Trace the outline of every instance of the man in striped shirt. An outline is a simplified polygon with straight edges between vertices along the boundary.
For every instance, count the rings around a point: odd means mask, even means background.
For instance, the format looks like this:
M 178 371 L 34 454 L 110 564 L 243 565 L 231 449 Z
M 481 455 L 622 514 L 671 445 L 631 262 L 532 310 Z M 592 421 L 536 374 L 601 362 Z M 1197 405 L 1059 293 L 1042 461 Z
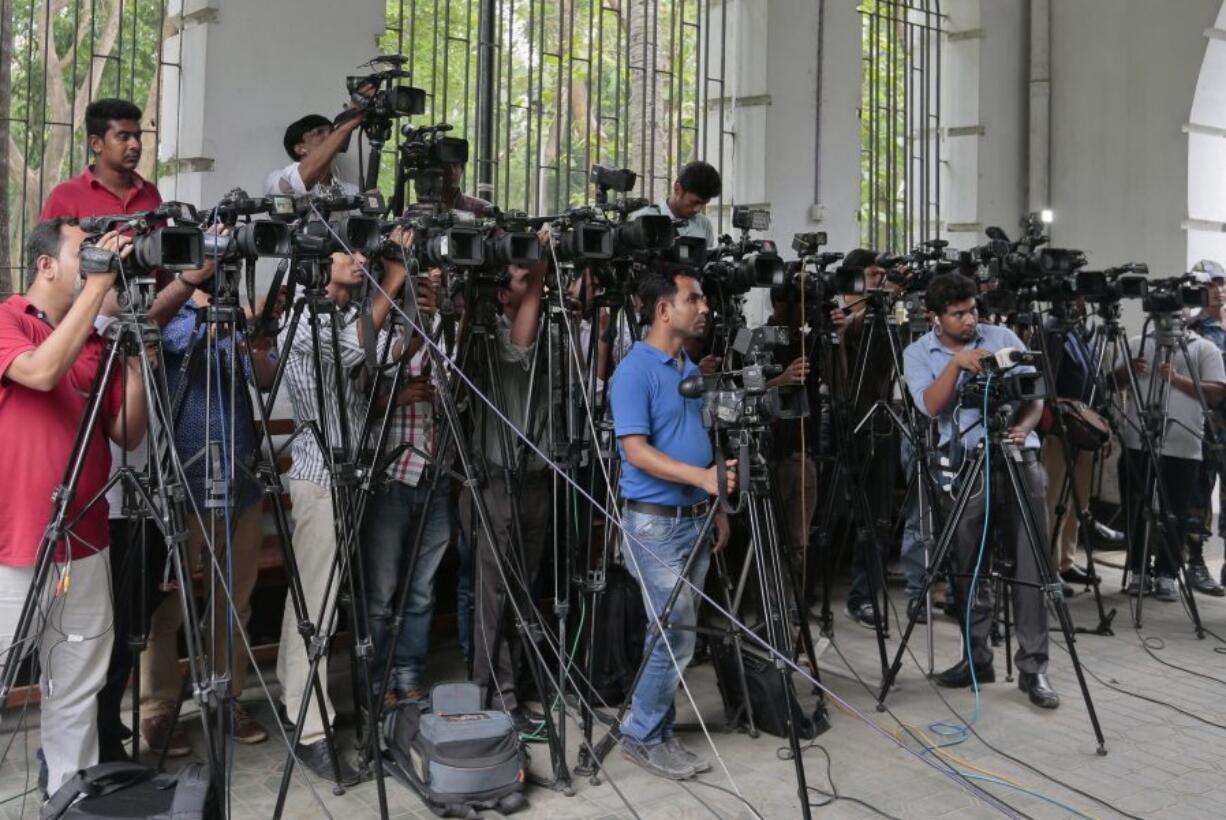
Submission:
M 332 451 L 342 446 L 338 399 L 344 401 L 350 448 L 356 447 L 369 401 L 348 375 L 364 361 L 362 331 L 352 293 L 365 279 L 366 258 L 361 254 L 332 253 L 326 292 L 336 311 L 318 316 L 322 368 L 316 374 L 311 327 L 305 318 L 300 322 L 288 351 L 284 375 L 298 431 L 291 445 L 292 463 L 287 473 L 294 525 L 293 548 L 310 621 L 320 633 L 330 625 L 321 621 L 321 611 L 331 611 L 341 578 L 330 578 L 337 547 L 333 494 L 332 455 L 321 452 L 318 439 L 307 426 L 315 423 Z M 284 703 L 290 721 L 297 721 L 308 685 L 309 659 L 293 608 L 288 601 L 283 617 L 277 668 Z M 318 777 L 335 780 L 325 740 L 320 704 L 313 701 L 307 711 L 295 755 Z M 387 338 L 382 328 L 406 276 L 403 264 L 387 260 L 379 294 L 375 294 L 371 306 L 373 326 L 381 346 Z M 355 783 L 358 775 L 343 761 L 338 761 L 343 784 Z M 332 398 L 321 411 L 316 402 L 316 378 L 322 379 L 323 395 Z M 318 664 L 319 679 L 327 684 L 327 655 Z M 343 396 L 334 396 L 338 366 L 342 372 Z M 278 349 L 285 350 L 289 332 L 288 325 L 279 339 Z M 332 335 L 336 335 L 339 361 L 333 359 Z M 327 714 L 334 714 L 325 687 Z

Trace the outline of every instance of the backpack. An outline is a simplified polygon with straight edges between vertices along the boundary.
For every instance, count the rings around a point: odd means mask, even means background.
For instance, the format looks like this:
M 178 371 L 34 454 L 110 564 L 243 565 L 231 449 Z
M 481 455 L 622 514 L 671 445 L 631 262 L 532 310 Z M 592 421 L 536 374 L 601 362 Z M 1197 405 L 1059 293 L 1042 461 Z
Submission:
M 593 660 L 591 686 L 599 701 L 610 706 L 616 706 L 626 701 L 630 695 L 629 688 L 642 661 L 648 620 L 639 584 L 625 569 L 614 565 L 608 565 L 605 592 L 599 598 L 597 623 L 591 633 L 593 639 L 584 643 Z
M 425 711 L 414 701 L 401 701 L 385 718 L 384 733 L 390 772 L 409 787 L 440 817 L 477 817 L 480 810 L 495 810 L 506 815 L 525 807 L 524 782 L 527 767 L 523 747 L 511 717 L 506 712 L 481 709 L 481 688 L 473 682 L 440 683 L 431 690 L 430 707 Z
M 39 820 L 88 820 L 92 818 L 114 820 L 121 818 L 148 818 L 152 820 L 220 820 L 221 814 L 214 794 L 207 767 L 201 764 L 190 764 L 176 774 L 159 773 L 153 768 L 134 762 L 116 762 L 96 765 L 82 771 L 62 785 L 41 809 Z

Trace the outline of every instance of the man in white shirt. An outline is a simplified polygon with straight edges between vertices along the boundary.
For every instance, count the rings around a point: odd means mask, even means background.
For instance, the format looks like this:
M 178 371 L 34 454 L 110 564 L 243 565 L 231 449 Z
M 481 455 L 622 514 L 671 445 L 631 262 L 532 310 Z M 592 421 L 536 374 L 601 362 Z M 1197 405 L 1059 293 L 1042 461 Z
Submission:
M 710 200 L 719 196 L 722 189 L 722 181 L 718 170 L 708 163 L 701 161 L 691 161 L 681 169 L 668 197 L 657 204 L 646 207 L 634 213 L 633 217 L 648 213 L 656 213 L 668 216 L 673 220 L 679 236 L 704 238 L 708 248 L 716 246 L 715 232 L 710 220 L 702 212 Z
M 358 185 L 340 180 L 334 172 L 333 165 L 337 154 L 348 144 L 350 136 L 362 123 L 365 114 L 359 113 L 348 118 L 334 126 L 331 120 L 319 114 L 307 115 L 288 125 L 283 140 L 283 145 L 292 162 L 285 167 L 272 172 L 266 177 L 265 194 L 309 194 L 318 195 L 329 189 L 334 189 L 345 195 L 359 194 Z

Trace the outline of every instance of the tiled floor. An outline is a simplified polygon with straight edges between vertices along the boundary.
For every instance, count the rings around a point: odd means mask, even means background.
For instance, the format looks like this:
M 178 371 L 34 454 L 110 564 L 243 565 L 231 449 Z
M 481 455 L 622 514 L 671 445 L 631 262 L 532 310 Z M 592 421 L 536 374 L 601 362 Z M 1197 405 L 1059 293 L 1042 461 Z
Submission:
M 902 724 L 919 728 L 956 719 L 910 658 L 904 663 L 898 687 L 888 699 L 889 713 L 879 713 L 851 669 L 873 684 L 881 675 L 873 633 L 839 615 L 834 641 L 821 657 L 823 681 L 841 702 L 831 701 L 831 728 L 803 755 L 809 786 L 831 791 L 826 765 L 842 799 L 813 813 L 824 817 L 871 817 L 873 810 L 848 798 L 861 798 L 889 815 L 908 818 L 981 817 L 1012 812 L 1030 817 L 1117 816 L 1198 818 L 1226 816 L 1226 643 L 1210 636 L 1198 641 L 1182 606 L 1146 600 L 1142 633 L 1132 629 L 1127 600 L 1118 593 L 1118 573 L 1107 570 L 1108 604 L 1117 608 L 1114 637 L 1080 636 L 1077 643 L 1109 752 L 1100 757 L 1061 635 L 1053 632 L 1051 674 L 1063 701 L 1056 712 L 1037 711 L 1005 676 L 1003 648 L 996 653 L 997 682 L 984 687 L 973 728 L 982 736 L 950 747 L 941 755 L 923 753 L 915 740 L 898 741 Z M 519 818 L 680 818 L 739 817 L 792 818 L 800 816 L 792 762 L 779 758 L 785 742 L 775 737 L 714 733 L 720 762 L 700 780 L 680 785 L 653 778 L 612 753 L 602 784 L 576 777 L 572 797 L 538 787 L 530 789 L 530 807 Z M 230 792 L 232 815 L 237 820 L 267 820 L 272 814 L 285 748 L 275 741 L 236 750 Z M 290 818 L 334 817 L 349 820 L 378 816 L 376 786 L 369 781 L 338 796 L 317 782 L 312 790 L 300 775 L 295 781 L 283 816 Z M 15 743 L 0 771 L 0 800 L 23 792 L 38 733 L 0 736 Z M 722 719 L 719 696 L 709 664 L 692 669 L 688 678 L 694 698 L 713 730 Z M 390 817 L 433 817 L 418 799 L 391 778 L 386 784 Z M 939 616 L 934 633 L 937 669 L 958 657 L 958 632 L 954 622 Z M 1197 598 L 1206 627 L 1226 637 L 1226 599 Z M 1070 603 L 1075 622 L 1086 627 L 1095 623 L 1091 596 L 1081 593 Z M 977 713 L 971 692 L 942 690 L 950 705 L 965 717 Z M 16 798 L 0 805 L 7 818 L 37 817 L 36 804 Z M 270 728 L 271 713 L 254 686 L 245 698 Z M 917 658 L 926 666 L 927 630 L 921 627 L 911 643 Z M 533 770 L 546 770 L 546 748 L 535 745 Z M 701 734 L 689 734 L 686 742 L 710 753 Z M 692 708 L 681 698 L 680 721 L 694 720 Z M 991 750 L 989 744 L 1042 771 L 1034 771 Z M 1111 687 L 1169 702 L 1170 706 L 1141 700 Z M 952 774 L 949 765 L 977 778 L 968 782 Z M 978 789 L 1000 801 L 995 807 L 971 789 Z M 4 733 L 17 723 L 13 711 L 5 718 Z M 1142 636 L 1150 642 L 1152 656 L 1142 649 Z M 577 735 L 571 726 L 572 764 Z

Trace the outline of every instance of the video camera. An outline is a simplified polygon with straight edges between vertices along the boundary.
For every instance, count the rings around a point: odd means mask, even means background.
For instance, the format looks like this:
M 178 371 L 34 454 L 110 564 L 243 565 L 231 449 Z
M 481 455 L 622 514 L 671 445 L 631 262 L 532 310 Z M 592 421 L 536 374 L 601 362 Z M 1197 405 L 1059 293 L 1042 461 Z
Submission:
M 159 270 L 174 272 L 196 270 L 202 267 L 205 259 L 203 234 L 197 224 L 196 211 L 190 204 L 168 201 L 155 210 L 133 214 L 84 217 L 77 224 L 87 235 L 82 243 L 81 268 L 83 273 L 102 273 L 116 270 L 119 263 L 118 255 L 97 247 L 96 243 L 103 234 L 114 231 L 132 238 L 133 251 L 124 264 L 140 275 Z
M 1178 277 L 1145 280 L 1145 290 L 1142 296 L 1142 310 L 1148 314 L 1166 314 L 1179 312 L 1186 308 L 1203 308 L 1209 305 L 1209 292 L 1205 285 L 1195 281 L 1192 275 L 1186 274 Z
M 453 130 L 453 126 L 447 123 L 419 126 L 406 123 L 400 128 L 403 139 L 399 147 L 398 187 L 402 180 L 412 180 L 417 203 L 436 209 L 441 205 L 444 188 L 444 171 L 446 166 L 454 164 L 466 165 L 469 157 L 469 145 L 466 139 L 446 136 L 447 132 Z
M 841 252 L 823 252 L 820 248 L 827 244 L 827 233 L 817 232 L 794 234 L 792 248 L 800 258 L 789 266 L 789 272 L 802 290 L 806 301 L 824 308 L 824 313 L 837 305 L 836 296 L 841 295 L 856 295 L 865 293 L 865 277 L 862 269 L 842 266 L 830 272 L 828 268 L 845 257 Z
M 1075 292 L 1089 302 L 1101 304 L 1117 302 L 1125 298 L 1135 298 L 1144 299 L 1148 291 L 1148 265 L 1141 263 L 1129 263 L 1124 265 L 1100 271 L 1080 271 L 1076 274 L 1074 286 Z
M 350 107 L 335 119 L 338 123 L 364 112 L 363 129 L 371 141 L 382 143 L 390 134 L 391 120 L 425 113 L 426 93 L 423 89 L 395 82 L 400 79 L 407 79 L 412 75 L 402 67 L 409 61 L 405 55 L 380 55 L 362 65 L 376 70 L 364 75 L 351 75 L 346 78 L 346 89 L 349 94 Z
M 782 372 L 781 366 L 768 363 L 770 349 L 789 344 L 790 334 L 789 328 L 778 326 L 763 326 L 751 329 L 742 327 L 737 332 L 732 348 L 743 357 L 745 364 L 740 371 L 726 371 L 711 377 L 696 375 L 684 379 L 678 388 L 683 397 L 703 400 L 703 424 L 709 428 L 732 429 L 759 429 L 774 420 L 803 418 L 809 414 L 808 397 L 803 385 L 767 386 L 768 379 Z M 740 376 L 741 385 L 737 386 L 729 381 L 734 376 Z
M 283 219 L 295 217 L 296 213 L 294 198 L 285 194 L 252 199 L 242 188 L 233 188 L 213 207 L 203 211 L 209 216 L 200 226 L 207 227 L 206 222 L 220 224 L 233 229 L 229 235 L 203 234 L 203 251 L 205 258 L 223 261 L 234 261 L 242 258 L 253 259 L 259 257 L 288 257 L 292 251 L 291 228 Z M 250 221 L 250 216 L 269 213 L 274 219 Z M 239 225 L 240 217 L 248 220 Z
M 959 400 L 966 406 L 982 407 L 986 399 L 990 411 L 1010 402 L 1043 400 L 1047 394 L 1044 375 L 1037 369 L 1021 372 L 1010 372 L 1018 366 L 1041 367 L 1041 355 L 1032 351 L 1005 348 L 981 357 L 982 372 L 959 387 Z
M 756 287 L 770 287 L 785 284 L 787 272 L 774 241 L 766 239 L 754 240 L 749 239 L 749 231 L 764 231 L 770 228 L 770 212 L 764 209 L 752 209 L 745 206 L 734 206 L 732 220 L 733 227 L 741 231 L 740 237 L 734 241 L 730 236 L 724 235 L 713 252 L 714 258 L 703 267 L 703 289 L 710 289 L 732 295 L 741 295 Z

